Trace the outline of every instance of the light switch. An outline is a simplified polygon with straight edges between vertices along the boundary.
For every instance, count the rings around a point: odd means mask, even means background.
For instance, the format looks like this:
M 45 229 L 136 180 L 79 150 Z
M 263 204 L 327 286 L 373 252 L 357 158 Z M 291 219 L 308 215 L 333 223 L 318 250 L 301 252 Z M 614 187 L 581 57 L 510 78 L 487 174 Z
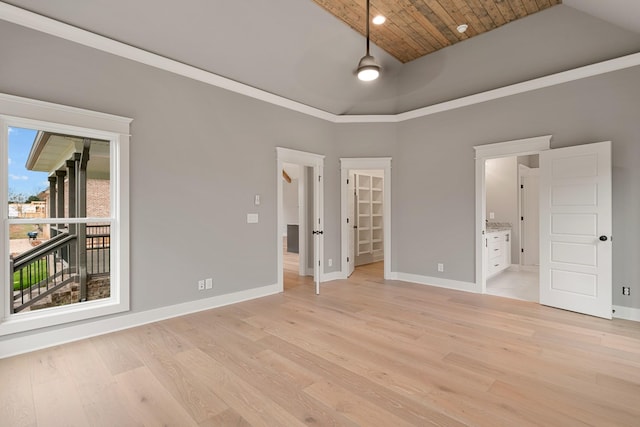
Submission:
M 260 195 L 258 194 L 256 194 L 254 198 L 254 204 L 257 205 L 255 206 L 260 205 Z
M 247 215 L 247 223 L 258 223 L 259 221 L 259 217 L 258 213 L 250 213 L 248 214 Z
M 496 218 L 495 217 L 495 213 L 494 212 L 490 212 L 489 214 L 489 218 L 492 219 Z

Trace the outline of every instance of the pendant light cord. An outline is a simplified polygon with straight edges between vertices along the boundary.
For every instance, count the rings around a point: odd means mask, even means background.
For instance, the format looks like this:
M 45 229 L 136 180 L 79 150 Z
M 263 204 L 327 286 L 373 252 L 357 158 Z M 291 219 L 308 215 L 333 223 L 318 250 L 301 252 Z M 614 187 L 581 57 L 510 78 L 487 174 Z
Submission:
M 370 55 L 370 51 L 369 47 L 370 43 L 370 25 L 369 21 L 370 9 L 370 0 L 367 0 L 366 9 L 366 55 L 368 56 Z

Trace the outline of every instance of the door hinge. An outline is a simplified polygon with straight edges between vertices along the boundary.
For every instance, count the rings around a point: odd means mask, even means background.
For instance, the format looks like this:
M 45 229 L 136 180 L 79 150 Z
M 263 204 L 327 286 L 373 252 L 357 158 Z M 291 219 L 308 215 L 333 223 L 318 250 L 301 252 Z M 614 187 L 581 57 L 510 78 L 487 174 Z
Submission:
M 347 222 L 348 225 L 350 222 L 349 218 L 348 217 L 346 222 Z
M 522 190 L 524 187 L 524 185 L 521 184 L 520 187 Z
M 521 253 L 524 253 L 524 248 L 521 248 Z
M 347 259 L 347 263 L 350 262 L 350 258 L 348 256 Z
M 349 180 L 348 178 L 346 181 L 346 182 L 348 185 L 350 181 Z
M 524 219 L 523 215 L 522 217 L 521 215 L 521 221 L 525 220 Z
M 319 174 L 318 178 L 319 182 L 321 181 L 321 177 Z

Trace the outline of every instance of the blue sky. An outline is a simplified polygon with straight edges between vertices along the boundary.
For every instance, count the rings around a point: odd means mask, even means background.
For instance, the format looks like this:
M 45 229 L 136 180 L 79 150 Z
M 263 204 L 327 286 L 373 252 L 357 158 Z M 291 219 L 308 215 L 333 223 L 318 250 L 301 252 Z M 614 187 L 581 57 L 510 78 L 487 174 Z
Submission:
M 37 130 L 9 127 L 8 174 L 8 185 L 10 193 L 21 193 L 26 196 L 35 195 L 48 187 L 47 177 L 47 173 L 43 172 L 36 172 L 28 171 L 25 166 L 31 147 L 37 134 Z

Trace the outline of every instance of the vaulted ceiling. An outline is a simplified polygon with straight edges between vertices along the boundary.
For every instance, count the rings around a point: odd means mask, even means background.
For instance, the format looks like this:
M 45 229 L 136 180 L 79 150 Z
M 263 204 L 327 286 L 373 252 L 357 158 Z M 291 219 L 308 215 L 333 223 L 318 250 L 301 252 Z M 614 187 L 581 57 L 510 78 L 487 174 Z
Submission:
M 14 22 L 15 9 L 31 12 L 264 91 L 333 114 L 394 114 L 498 88 L 640 51 L 640 0 L 561 0 L 524 0 L 372 0 L 373 11 L 387 14 L 388 24 L 372 27 L 372 53 L 382 67 L 382 76 L 374 82 L 362 83 L 355 76 L 356 67 L 365 50 L 363 32 L 365 0 L 96 0 L 1 0 L 0 4 L 0 26 L 9 25 L 1 21 Z M 454 27 L 463 21 L 470 27 L 463 36 Z M 350 25 L 325 10 L 331 4 L 332 12 L 354 22 Z M 28 27 L 40 17 L 24 18 L 21 27 Z M 29 43 L 36 43 L 41 34 L 28 33 Z M 94 36 L 87 33 L 84 38 L 92 42 Z M 23 28 L 10 31 L 30 31 Z
M 451 45 L 499 27 L 503 25 L 561 3 L 562 0 L 375 0 L 371 0 L 370 18 L 379 14 L 387 19 L 382 25 L 372 25 L 370 40 L 401 62 L 405 63 Z M 329 12 L 363 35 L 366 35 L 366 0 L 312 0 Z M 457 31 L 457 27 L 462 24 L 469 26 L 464 33 Z

